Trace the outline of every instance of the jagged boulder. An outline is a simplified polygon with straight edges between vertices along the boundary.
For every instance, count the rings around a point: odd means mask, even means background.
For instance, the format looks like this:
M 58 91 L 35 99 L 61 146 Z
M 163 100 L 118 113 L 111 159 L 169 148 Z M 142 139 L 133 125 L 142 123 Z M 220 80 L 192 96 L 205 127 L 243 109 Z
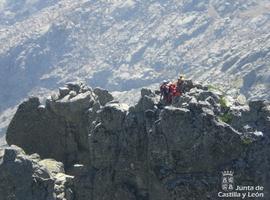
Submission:
M 113 103 L 106 106 L 99 111 L 99 115 L 98 116 L 102 124 L 106 129 L 107 130 L 111 131 L 116 132 L 122 128 L 123 122 L 124 120 L 129 107 L 128 106 L 124 104 Z
M 182 90 L 184 93 L 189 91 L 193 88 L 195 87 L 192 80 L 184 80 L 182 87 Z
M 79 114 L 92 106 L 94 102 L 95 101 L 91 91 L 85 91 L 87 92 L 76 94 L 78 95 L 71 96 L 69 95 L 70 93 L 66 96 L 64 98 L 55 100 L 49 99 L 47 100 L 46 105 L 47 108 L 52 110 L 54 112 L 59 115 L 62 115 L 63 117 L 67 116 Z
M 69 88 L 67 87 L 60 87 L 59 90 L 59 97 L 62 98 L 69 94 L 70 92 Z
M 113 97 L 108 91 L 101 88 L 96 88 L 95 87 L 94 92 L 98 97 L 98 99 L 101 105 L 103 106 L 107 103 L 113 100 L 114 99 Z
M 81 113 L 92 106 L 96 100 L 96 96 L 93 92 L 91 88 L 84 85 L 85 84 L 77 83 L 67 83 L 66 87 L 62 88 L 59 88 L 59 94 L 54 97 L 52 96 L 47 99 L 46 104 L 46 108 L 49 109 L 58 115 L 60 115 L 64 117 L 67 117 L 77 115 L 81 115 Z M 71 121 L 73 120 L 72 118 Z
M 12 146 L 1 150 L 3 155 L 0 154 L 0 200 L 10 200 L 12 199 L 23 200 L 27 199 L 28 200 L 73 200 L 73 194 L 72 190 L 73 184 L 73 177 L 65 174 L 64 173 L 63 169 L 59 170 L 54 169 L 52 174 L 51 166 L 58 166 L 62 164 L 54 160 L 50 160 L 49 165 L 47 161 L 41 160 L 38 157 L 38 155 L 34 155 L 35 159 L 30 156 L 26 155 L 22 149 L 16 146 Z
M 270 103 L 269 101 L 265 101 L 259 100 L 260 101 L 255 101 L 249 102 L 249 104 L 248 105 L 236 106 L 230 107 L 230 109 L 227 114 L 230 118 L 228 122 L 231 126 L 240 131 L 244 133 L 248 133 L 261 132 L 266 136 L 269 137 L 270 135 Z
M 51 113 L 45 108 L 40 109 L 40 103 L 38 98 L 31 98 L 24 102 L 19 106 L 17 111 L 14 117 L 11 122 L 7 131 L 6 138 L 8 144 L 15 144 L 23 148 L 26 152 L 30 154 L 38 152 L 42 157 L 55 158 L 55 159 L 64 161 L 64 151 L 63 149 L 64 139 L 60 134 L 65 132 L 65 122 L 63 118 L 59 118 Z
M 168 107 L 163 110 L 161 114 L 161 130 L 169 145 L 169 150 L 173 159 L 174 169 L 180 173 L 186 173 L 203 171 L 207 172 L 212 170 L 228 160 L 236 159 L 241 153 L 241 141 L 240 134 L 229 126 L 216 120 L 213 114 L 203 110 L 199 114 L 198 112 L 192 113 L 192 110 L 181 108 Z M 226 141 L 232 141 L 228 144 Z M 215 140 L 219 137 L 219 141 Z M 152 140 L 156 140 L 153 137 Z
M 7 130 L 6 139 L 8 144 L 15 144 L 23 148 L 28 154 L 39 153 L 42 158 L 53 158 L 64 163 L 66 168 L 70 167 L 75 163 L 80 163 L 87 164 L 89 160 L 88 130 L 89 118 L 89 110 L 98 104 L 96 101 L 96 96 L 89 87 L 82 84 L 68 83 L 65 89 L 60 89 L 60 94 L 47 99 L 45 106 L 41 105 L 38 98 L 31 98 L 20 105 Z M 75 97 L 71 96 L 69 92 L 75 92 Z

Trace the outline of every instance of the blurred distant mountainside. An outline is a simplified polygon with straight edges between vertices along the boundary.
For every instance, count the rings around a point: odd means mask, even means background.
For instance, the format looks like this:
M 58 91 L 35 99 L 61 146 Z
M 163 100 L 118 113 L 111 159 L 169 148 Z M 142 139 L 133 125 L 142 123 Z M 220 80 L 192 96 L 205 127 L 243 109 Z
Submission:
M 194 80 L 216 84 L 234 94 L 242 93 L 251 99 L 270 97 L 270 0 L 173 0 L 169 1 L 159 0 L 80 0 L 76 1 L 66 0 L 18 0 L 14 1 L 0 0 L 0 100 L 0 128 L 5 128 L 15 107 L 22 99 L 31 94 L 45 96 L 58 86 L 68 81 L 83 81 L 94 87 L 98 86 L 106 88 L 127 99 L 124 91 L 130 90 L 135 91 L 141 87 L 148 86 L 159 82 L 164 79 L 175 79 L 181 72 Z M 129 92 L 128 97 L 133 94 Z

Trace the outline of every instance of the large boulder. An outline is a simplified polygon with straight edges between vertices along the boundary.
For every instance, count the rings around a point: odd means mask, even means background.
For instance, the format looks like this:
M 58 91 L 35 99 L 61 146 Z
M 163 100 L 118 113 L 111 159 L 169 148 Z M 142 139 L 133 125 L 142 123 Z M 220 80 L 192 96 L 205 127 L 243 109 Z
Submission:
M 99 115 L 98 116 L 103 126 L 105 126 L 106 129 L 112 131 L 112 132 L 116 132 L 122 128 L 123 122 L 124 120 L 129 107 L 127 105 L 123 104 L 116 103 L 112 103 L 107 105 L 99 111 Z
M 161 130 L 166 138 L 169 145 L 169 150 L 173 159 L 172 164 L 176 171 L 183 173 L 197 172 L 202 171 L 208 172 L 216 168 L 229 160 L 232 160 L 238 158 L 242 151 L 241 144 L 241 138 L 239 133 L 226 124 L 216 121 L 216 120 L 213 114 L 206 111 L 199 113 L 192 113 L 192 111 L 184 108 L 180 108 L 166 107 L 161 114 Z M 232 141 L 228 144 L 226 141 Z M 219 137 L 219 141 L 215 140 Z M 151 139 L 155 141 L 155 138 Z
M 94 92 L 98 97 L 98 99 L 101 105 L 103 106 L 107 103 L 113 100 L 114 99 L 113 97 L 108 91 L 101 88 L 96 88 L 95 87 Z
M 66 123 L 64 119 L 53 114 L 47 109 L 41 106 L 38 98 L 30 98 L 30 99 L 22 103 L 19 107 L 8 128 L 6 136 L 7 143 L 10 145 L 13 144 L 17 145 L 21 147 L 29 154 L 35 153 L 39 153 L 41 157 L 54 158 L 60 161 L 65 161 L 65 156 L 66 152 L 65 143 L 66 140 L 70 140 L 75 143 L 74 139 L 70 138 L 66 139 L 65 136 Z M 70 145 L 69 148 L 73 148 Z
M 20 105 L 7 130 L 6 139 L 9 145 L 14 144 L 23 148 L 28 154 L 37 153 L 43 158 L 53 158 L 64 163 L 67 169 L 75 163 L 80 163 L 87 164 L 89 160 L 88 130 L 89 118 L 89 109 L 97 105 L 96 96 L 91 89 L 82 84 L 69 83 L 64 89 L 60 87 L 60 93 L 48 98 L 45 106 L 41 105 L 38 98 L 31 98 Z M 76 95 L 74 96 L 70 95 L 72 91 Z
M 1 150 L 3 155 L 0 154 L 0 200 L 9 200 L 13 199 L 20 200 L 54 200 L 73 200 L 73 194 L 72 190 L 73 184 L 73 177 L 65 174 L 63 169 L 54 169 L 52 174 L 52 168 L 47 166 L 58 166 L 62 164 L 54 160 L 50 160 L 50 162 L 45 161 L 39 159 L 37 155 L 34 155 L 35 159 L 30 156 L 26 155 L 22 149 L 16 146 L 12 146 Z
M 228 115 L 231 116 L 231 120 L 229 122 L 230 125 L 236 129 L 242 132 L 247 134 L 250 133 L 262 132 L 264 136 L 268 137 L 269 139 L 270 135 L 270 103 L 269 101 L 257 100 L 259 101 L 255 101 L 249 102 L 249 104 L 248 105 L 238 106 L 231 107 L 229 111 L 228 110 Z

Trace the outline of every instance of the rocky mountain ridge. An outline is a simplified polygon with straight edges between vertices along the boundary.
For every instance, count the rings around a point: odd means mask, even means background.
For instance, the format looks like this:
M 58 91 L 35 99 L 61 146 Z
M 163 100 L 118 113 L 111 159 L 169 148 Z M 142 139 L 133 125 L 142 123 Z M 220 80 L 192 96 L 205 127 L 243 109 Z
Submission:
M 41 195 L 38 199 L 59 199 L 124 200 L 165 200 L 218 199 L 217 195 L 221 188 L 221 171 L 226 170 L 234 171 L 237 184 L 242 185 L 262 185 L 265 200 L 270 194 L 270 187 L 268 179 L 270 168 L 269 157 L 270 103 L 262 100 L 254 101 L 244 104 L 240 101 L 232 102 L 229 107 L 223 95 L 202 85 L 189 82 L 188 91 L 178 99 L 174 100 L 172 105 L 164 106 L 160 101 L 160 96 L 148 89 L 142 89 L 140 101 L 135 106 L 128 106 L 115 101 L 109 92 L 99 88 L 93 89 L 83 84 L 70 83 L 60 89 L 58 94 L 48 99 L 45 105 L 40 104 L 38 98 L 31 98 L 20 105 L 8 128 L 7 135 L 7 141 L 9 145 L 14 144 L 23 148 L 27 154 L 39 153 L 42 160 L 52 158 L 63 163 L 67 180 L 58 184 L 62 192 L 56 192 L 54 183 L 59 179 L 50 176 L 50 190 L 43 191 L 44 180 L 41 178 L 41 186 L 37 188 L 35 184 L 31 186 L 17 187 L 20 182 L 17 177 L 4 175 L 11 174 L 13 169 L 6 166 L 22 167 L 22 174 L 25 170 L 24 165 L 19 164 L 14 153 L 10 153 L 18 150 L 5 149 L 0 164 L 1 172 L 0 177 L 1 183 L 11 183 L 3 185 L 3 191 L 10 191 L 6 193 L 0 192 L 1 199 L 10 199 L 8 195 L 14 195 L 20 199 L 24 199 L 17 195 L 19 190 L 26 193 L 30 190 L 38 191 Z M 28 183 L 32 181 L 29 175 L 37 173 L 33 169 L 27 177 Z M 29 199 L 37 199 L 33 192 Z M 33 156 L 26 156 L 30 163 Z M 56 174 L 65 172 L 56 170 Z

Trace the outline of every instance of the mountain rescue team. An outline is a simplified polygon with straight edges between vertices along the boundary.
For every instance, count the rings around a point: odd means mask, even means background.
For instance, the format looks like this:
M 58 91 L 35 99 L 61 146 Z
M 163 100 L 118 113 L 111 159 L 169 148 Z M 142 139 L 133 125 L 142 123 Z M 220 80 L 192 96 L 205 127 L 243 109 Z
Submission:
M 175 83 L 173 83 L 169 81 L 164 80 L 160 87 L 161 99 L 163 99 L 167 104 L 171 104 L 173 100 L 173 98 L 181 96 L 183 94 L 184 76 L 181 75 Z

